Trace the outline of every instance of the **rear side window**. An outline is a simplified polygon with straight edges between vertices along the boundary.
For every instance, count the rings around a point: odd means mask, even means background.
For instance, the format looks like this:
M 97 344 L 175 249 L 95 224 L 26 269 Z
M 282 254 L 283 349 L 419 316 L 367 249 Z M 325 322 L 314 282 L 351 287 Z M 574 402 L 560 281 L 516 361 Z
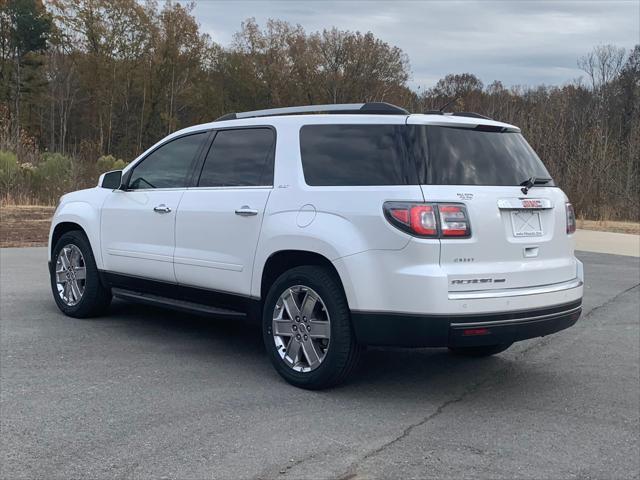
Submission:
M 129 181 L 128 189 L 132 190 L 160 188 L 183 188 L 187 186 L 187 177 L 191 169 L 196 155 L 207 135 L 205 132 L 177 138 L 159 147 L 146 157 L 139 164 L 135 166 Z
M 408 156 L 404 125 L 337 125 L 307 125 L 302 127 L 300 133 L 300 144 L 303 170 L 306 183 L 312 186 L 361 186 L 417 184 L 416 168 Z
M 427 147 L 426 176 L 423 183 L 441 185 L 483 185 L 500 186 L 519 185 L 531 177 L 550 178 L 550 175 L 536 153 L 520 133 L 514 132 L 489 131 L 478 129 L 432 126 L 417 127 L 426 130 Z M 424 150 L 420 142 L 413 147 L 416 154 L 422 156 L 424 161 Z M 417 139 L 425 137 L 422 135 L 416 135 Z M 549 186 L 554 185 L 550 181 Z
M 199 181 L 197 186 L 204 187 L 249 186 L 273 186 L 273 161 L 275 141 L 275 134 L 273 130 L 268 128 L 252 128 L 250 129 L 222 130 L 217 132 L 212 145 L 206 157 Z

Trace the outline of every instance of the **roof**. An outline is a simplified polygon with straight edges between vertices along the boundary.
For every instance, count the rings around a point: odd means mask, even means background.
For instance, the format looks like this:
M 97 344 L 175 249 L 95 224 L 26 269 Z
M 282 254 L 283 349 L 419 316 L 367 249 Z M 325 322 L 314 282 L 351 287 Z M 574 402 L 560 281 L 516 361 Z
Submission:
M 382 102 L 372 102 L 370 103 L 319 105 L 277 108 L 236 113 L 224 115 L 215 121 L 186 128 L 174 133 L 176 135 L 207 129 L 226 127 L 256 125 L 282 126 L 286 125 L 325 124 L 345 123 L 350 124 L 418 124 L 440 126 L 458 126 L 464 128 L 472 128 L 481 125 L 503 128 L 507 131 L 520 132 L 518 127 L 502 122 L 496 121 L 472 112 L 458 112 L 452 113 L 430 112 L 423 114 L 412 114 L 400 107 Z

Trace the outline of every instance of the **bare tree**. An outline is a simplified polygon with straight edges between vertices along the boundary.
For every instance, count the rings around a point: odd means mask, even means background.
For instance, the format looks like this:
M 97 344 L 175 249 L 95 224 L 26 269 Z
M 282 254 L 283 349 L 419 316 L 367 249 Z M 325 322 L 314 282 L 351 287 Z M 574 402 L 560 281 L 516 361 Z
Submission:
M 591 85 L 594 90 L 600 89 L 604 85 L 610 82 L 617 77 L 625 61 L 625 49 L 617 46 L 608 44 L 596 46 L 592 51 L 585 55 L 580 57 L 577 62 L 578 67 L 586 73 L 591 81 Z
M 474 73 L 448 74 L 429 89 L 409 89 L 410 67 L 406 53 L 369 33 L 330 28 L 309 34 L 301 26 L 271 19 L 262 27 L 253 19 L 247 19 L 229 47 L 222 47 L 202 32 L 192 13 L 192 6 L 183 2 L 144 0 L 0 0 L 0 149 L 11 151 L 1 160 L 10 167 L 0 169 L 0 185 L 21 197 L 48 203 L 70 185 L 54 179 L 72 178 L 77 188 L 94 183 L 97 171 L 129 160 L 172 130 L 212 120 L 223 113 L 288 105 L 374 101 L 388 101 L 415 111 L 438 108 L 455 98 L 448 111 L 472 111 L 518 125 L 548 167 L 555 180 L 568 194 L 581 217 L 640 220 L 640 45 L 626 56 L 624 48 L 602 44 L 577 60 L 584 72 L 584 82 L 580 79 L 560 87 L 533 86 L 507 87 L 497 80 L 486 86 Z

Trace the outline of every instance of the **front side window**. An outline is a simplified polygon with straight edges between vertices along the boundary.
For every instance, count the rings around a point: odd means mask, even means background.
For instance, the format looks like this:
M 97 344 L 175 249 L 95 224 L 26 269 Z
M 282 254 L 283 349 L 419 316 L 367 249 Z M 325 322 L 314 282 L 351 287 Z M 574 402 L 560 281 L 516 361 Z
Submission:
M 275 134 L 271 128 L 246 128 L 233 130 L 221 130 L 217 132 L 211 147 L 206 157 L 198 184 L 199 187 L 267 186 L 271 186 L 273 182 L 273 166 Z
M 405 125 L 349 124 L 340 125 L 307 125 L 302 127 L 300 133 L 300 146 L 303 170 L 306 183 L 311 186 L 365 186 L 388 185 L 417 185 L 416 169 L 408 154 L 406 138 L 406 129 Z
M 132 190 L 162 188 L 183 188 L 187 186 L 189 174 L 196 155 L 207 135 L 207 131 L 195 134 L 181 137 L 167 143 L 155 150 L 135 166 L 129 181 L 128 188 Z

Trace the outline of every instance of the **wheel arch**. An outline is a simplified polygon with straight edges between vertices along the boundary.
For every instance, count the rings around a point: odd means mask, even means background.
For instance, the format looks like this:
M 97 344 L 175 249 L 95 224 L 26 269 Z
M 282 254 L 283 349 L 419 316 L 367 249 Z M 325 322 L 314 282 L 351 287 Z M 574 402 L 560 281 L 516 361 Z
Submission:
M 61 206 L 56 213 L 51 226 L 49 237 L 48 260 L 51 260 L 53 249 L 61 236 L 66 233 L 72 231 L 80 231 L 87 237 L 95 260 L 98 268 L 102 268 L 102 257 L 100 253 L 100 237 L 99 233 L 100 225 L 99 212 L 89 204 L 84 202 L 71 202 Z
M 299 266 L 310 265 L 324 266 L 331 270 L 338 280 L 343 291 L 346 291 L 339 273 L 331 261 L 325 256 L 319 253 L 307 250 L 303 250 L 287 249 L 274 252 L 268 257 L 260 273 L 259 292 L 259 296 L 263 301 L 269 289 L 273 283 L 280 275 L 286 271 Z
M 50 254 L 53 254 L 53 249 L 60 238 L 63 234 L 73 231 L 79 231 L 86 235 L 86 233 L 81 225 L 74 222 L 67 221 L 63 221 L 56 224 L 53 230 L 51 235 L 50 250 Z

